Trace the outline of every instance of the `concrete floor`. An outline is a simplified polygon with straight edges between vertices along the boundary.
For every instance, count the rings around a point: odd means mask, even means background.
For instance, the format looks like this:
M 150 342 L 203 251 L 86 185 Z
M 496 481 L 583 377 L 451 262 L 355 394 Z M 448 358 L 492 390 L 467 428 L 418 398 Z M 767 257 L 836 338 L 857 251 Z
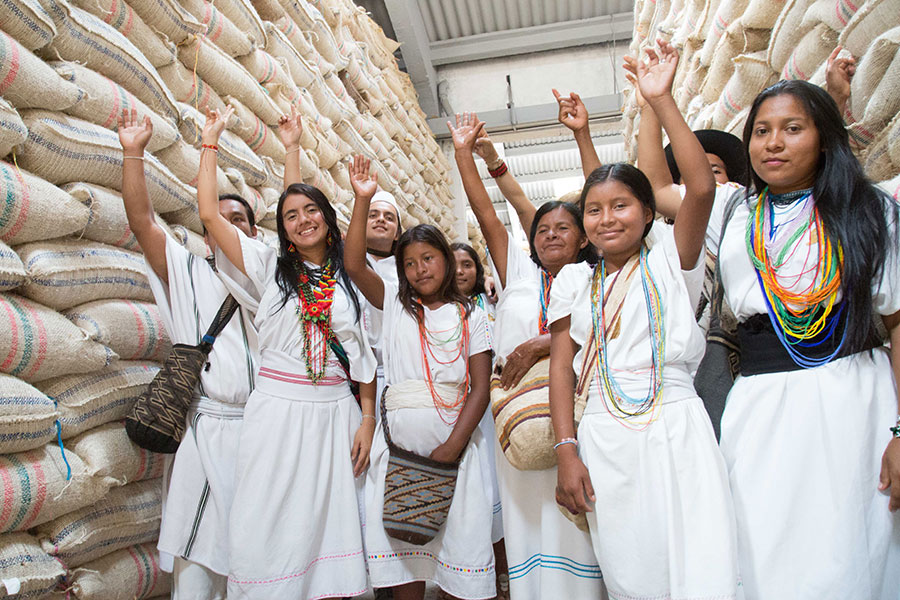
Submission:
M 425 600 L 437 600 L 438 596 L 438 586 L 431 584 L 427 584 L 426 589 Z M 374 600 L 374 593 L 370 591 L 359 598 L 363 600 Z

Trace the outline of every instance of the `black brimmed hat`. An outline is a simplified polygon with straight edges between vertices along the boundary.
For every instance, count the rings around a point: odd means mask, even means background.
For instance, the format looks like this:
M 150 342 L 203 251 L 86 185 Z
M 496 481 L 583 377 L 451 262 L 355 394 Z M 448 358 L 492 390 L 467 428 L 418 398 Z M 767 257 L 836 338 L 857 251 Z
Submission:
M 745 153 L 742 141 L 734 135 L 719 130 L 709 129 L 703 129 L 694 132 L 706 152 L 718 156 L 724 163 L 730 181 L 746 186 L 748 182 L 746 174 L 746 162 Z M 674 182 L 678 182 L 680 178 L 680 172 L 676 164 L 670 143 L 665 149 L 667 163 Z

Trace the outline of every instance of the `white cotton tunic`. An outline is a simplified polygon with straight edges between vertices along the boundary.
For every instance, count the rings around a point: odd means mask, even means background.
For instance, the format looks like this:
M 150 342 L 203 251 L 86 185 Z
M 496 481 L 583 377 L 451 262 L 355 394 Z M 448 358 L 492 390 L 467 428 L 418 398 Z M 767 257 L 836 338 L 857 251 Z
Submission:
M 721 446 L 728 467 L 736 511 L 741 575 L 747 598 L 840 599 L 897 600 L 900 596 L 900 515 L 888 512 L 888 495 L 877 490 L 882 457 L 897 417 L 897 399 L 888 350 L 881 348 L 838 359 L 813 369 L 738 377 L 730 391 L 723 416 Z M 726 300 L 740 322 L 767 310 L 744 239 L 751 208 L 744 202 L 730 219 L 719 255 Z M 900 311 L 900 242 L 892 237 L 882 279 L 872 285 L 873 309 L 881 316 Z M 808 249 L 802 247 L 778 270 L 783 282 L 799 271 Z M 794 216 L 788 211 L 775 216 L 776 226 Z M 809 286 L 809 274 L 797 279 L 797 290 Z M 808 238 L 804 235 L 797 243 L 806 247 Z M 816 256 L 817 248 L 809 247 L 811 256 Z
M 239 301 L 256 310 L 261 362 L 256 388 L 247 401 L 237 467 L 237 486 L 231 517 L 229 599 L 318 598 L 359 596 L 367 590 L 361 498 L 364 477 L 354 479 L 350 454 L 353 438 L 361 422 L 361 411 L 350 390 L 345 373 L 330 350 L 325 379 L 314 386 L 307 377 L 302 335 L 296 311 L 298 299 L 294 294 L 284 306 L 275 279 L 276 252 L 264 244 L 240 237 L 245 270 L 252 283 L 251 294 L 236 295 Z M 376 362 L 348 294 L 340 283 L 335 288 L 330 326 L 349 357 L 352 379 L 363 382 L 373 381 Z
M 363 298 L 365 305 L 365 328 L 369 337 L 369 341 L 377 361 L 377 385 L 376 408 L 376 418 L 380 420 L 380 405 L 381 397 L 384 387 L 384 379 L 383 358 L 381 345 L 382 339 L 382 331 L 383 311 L 376 308 Z M 375 271 L 384 281 L 398 285 L 398 276 L 396 268 L 396 260 L 395 256 L 380 258 L 370 254 L 366 256 Z
M 692 378 L 704 350 L 704 340 L 693 314 L 704 274 L 703 256 L 693 270 L 682 271 L 671 227 L 656 221 L 647 237 L 648 248 L 647 262 L 661 297 L 665 343 L 662 395 L 652 422 L 644 428 L 622 424 L 599 386 L 599 371 L 595 369 L 584 414 L 577 431 L 579 455 L 588 469 L 597 499 L 592 512 L 587 514 L 594 551 L 604 575 L 609 597 L 615 600 L 698 599 L 735 599 L 738 583 L 734 517 L 726 470 L 703 404 L 693 389 Z M 607 341 L 611 372 L 625 393 L 636 399 L 647 396 L 652 357 L 648 312 L 639 268 L 632 278 L 622 308 L 619 336 Z M 570 316 L 569 335 L 580 348 L 572 365 L 577 374 L 582 365 L 582 355 L 593 331 L 591 287 L 592 267 L 582 263 L 564 266 L 554 282 L 551 293 L 550 322 Z
M 589 534 L 580 530 L 561 513 L 555 499 L 557 468 L 524 471 L 514 468 L 505 457 L 494 433 L 493 441 L 503 518 L 503 527 L 509 572 L 511 597 L 517 600 L 540 600 L 550 598 L 603 598 L 606 594 L 602 575 L 593 551 Z M 513 238 L 509 235 L 505 286 L 497 279 L 499 299 L 497 304 L 493 343 L 497 360 L 505 358 L 520 344 L 539 335 L 540 291 L 541 281 L 540 270 L 527 253 L 521 250 Z
M 491 505 L 490 488 L 486 487 L 482 456 L 485 440 L 477 427 L 461 457 L 455 491 L 446 522 L 436 537 L 425 545 L 418 546 L 388 537 L 385 532 L 382 519 L 385 477 L 390 454 L 380 424 L 375 434 L 366 486 L 367 525 L 366 545 L 372 587 L 389 587 L 416 581 L 432 581 L 452 596 L 464 599 L 486 599 L 495 597 L 495 575 L 491 536 Z M 388 386 L 410 380 L 424 381 L 425 377 L 417 322 L 402 306 L 397 297 L 397 286 L 385 281 L 384 346 L 386 382 Z M 426 457 L 448 438 L 454 427 L 432 405 L 425 408 L 400 408 L 389 410 L 386 416 L 394 444 Z M 431 379 L 436 383 L 459 385 L 465 380 L 468 357 L 490 350 L 485 332 L 485 313 L 476 307 L 468 318 L 470 340 L 468 356 L 457 357 L 457 341 L 431 348 L 438 359 L 429 357 Z M 459 322 L 457 306 L 446 304 L 434 310 L 425 308 L 425 325 L 432 332 L 442 331 L 449 337 Z
M 234 475 L 244 405 L 253 388 L 258 359 L 256 330 L 249 311 L 240 307 L 215 342 L 209 358 L 209 370 L 201 371 L 199 389 L 187 416 L 187 427 L 171 466 L 158 546 L 163 564 L 169 571 L 174 556 L 181 557 L 222 575 L 227 575 L 229 568 L 227 545 L 222 543 L 229 535 L 228 523 L 234 490 Z M 199 343 L 228 294 L 221 277 L 205 259 L 193 255 L 166 234 L 167 285 L 147 264 L 146 272 L 164 325 L 173 343 L 194 345 Z M 233 285 L 250 284 L 236 272 Z

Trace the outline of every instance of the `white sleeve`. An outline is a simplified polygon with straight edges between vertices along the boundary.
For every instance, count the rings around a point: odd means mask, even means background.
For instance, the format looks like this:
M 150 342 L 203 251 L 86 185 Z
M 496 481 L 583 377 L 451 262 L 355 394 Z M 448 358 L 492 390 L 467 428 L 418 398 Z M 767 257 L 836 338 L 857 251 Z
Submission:
M 550 298 L 548 309 L 548 324 L 570 316 L 575 298 L 580 288 L 579 281 L 583 279 L 583 270 L 588 267 L 584 263 L 565 265 L 555 277 L 551 287 Z
M 733 182 L 729 182 L 724 184 L 717 184 L 715 197 L 712 209 L 707 226 L 705 238 L 707 248 L 714 256 L 718 256 L 718 248 L 723 224 L 725 208 L 728 203 L 729 198 L 736 192 L 745 193 L 745 188 L 739 184 Z
M 468 318 L 469 340 L 470 338 L 469 355 L 470 356 L 491 350 L 491 342 L 489 337 L 487 321 L 487 315 L 484 310 L 475 305 Z
M 873 282 L 873 310 L 881 315 L 888 316 L 900 311 L 900 225 L 895 214 L 887 216 L 888 230 L 888 241 L 881 276 L 877 281 Z
M 506 275 L 506 287 L 509 287 L 510 283 L 521 279 L 533 277 L 534 273 L 538 268 L 528 253 L 521 249 L 518 243 L 511 233 L 507 232 L 508 240 Z M 501 282 L 498 274 L 498 270 L 495 265 L 492 258 L 488 255 L 489 265 L 495 277 L 498 295 L 502 292 L 504 287 Z

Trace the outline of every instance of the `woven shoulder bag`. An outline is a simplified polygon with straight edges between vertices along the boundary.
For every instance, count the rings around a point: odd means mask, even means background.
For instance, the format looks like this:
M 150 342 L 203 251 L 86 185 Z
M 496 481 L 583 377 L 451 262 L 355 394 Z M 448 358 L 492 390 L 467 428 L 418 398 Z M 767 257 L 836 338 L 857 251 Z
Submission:
M 416 545 L 423 545 L 434 539 L 446 521 L 454 494 L 460 462 L 448 463 L 439 462 L 395 446 L 389 432 L 387 413 L 383 392 L 381 406 L 381 421 L 383 432 L 389 451 L 389 461 L 385 479 L 383 517 L 383 525 L 388 536 Z
M 202 369 L 208 366 L 207 360 L 215 340 L 238 309 L 238 302 L 229 294 L 221 306 L 208 330 L 198 345 L 175 344 L 163 365 L 146 390 L 136 401 L 125 423 L 127 434 L 134 443 L 143 448 L 160 453 L 176 453 L 184 432 L 187 413 L 192 402 Z

